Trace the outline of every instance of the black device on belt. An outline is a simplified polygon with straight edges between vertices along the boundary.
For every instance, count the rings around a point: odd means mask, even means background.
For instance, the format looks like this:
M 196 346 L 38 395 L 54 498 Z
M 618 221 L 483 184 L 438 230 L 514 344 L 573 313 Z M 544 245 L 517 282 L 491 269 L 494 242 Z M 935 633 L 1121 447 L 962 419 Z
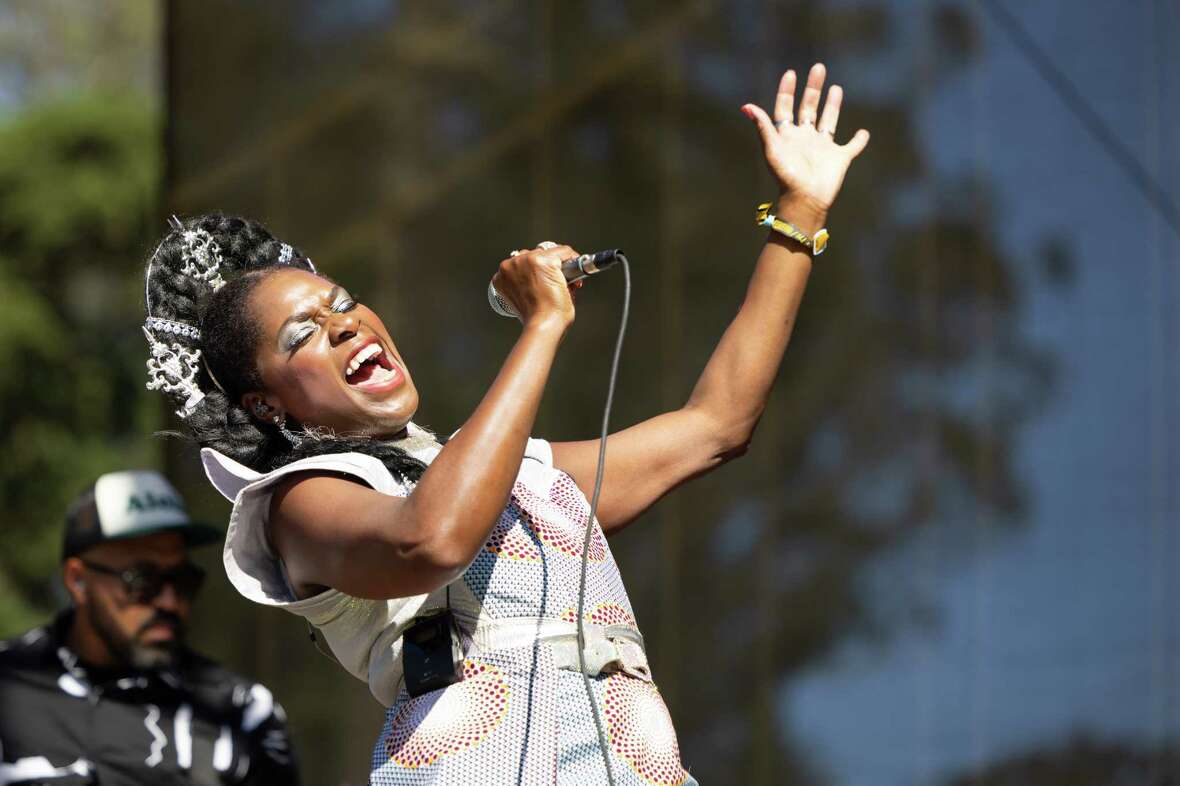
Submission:
M 447 592 L 447 607 L 419 617 L 402 634 L 403 645 L 402 656 L 405 685 L 408 694 L 413 698 L 458 682 L 462 679 L 463 650 L 454 616 L 449 607 L 449 586 Z

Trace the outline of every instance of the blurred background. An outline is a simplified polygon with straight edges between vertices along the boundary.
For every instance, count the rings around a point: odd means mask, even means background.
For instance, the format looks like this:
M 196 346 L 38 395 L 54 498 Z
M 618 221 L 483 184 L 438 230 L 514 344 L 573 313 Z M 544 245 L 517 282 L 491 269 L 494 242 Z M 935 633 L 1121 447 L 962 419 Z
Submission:
M 839 137 L 866 126 L 874 135 L 831 216 L 832 248 L 818 263 L 773 399 L 748 456 L 678 491 L 613 541 L 687 764 L 702 783 L 858 786 L 1176 783 L 1180 775 L 1180 533 L 1180 416 L 1173 400 L 1180 384 L 1180 151 L 1180 5 L 1170 0 L 747 0 L 668 2 L 308 0 L 2 0 L 0 13 L 0 637 L 42 623 L 62 602 L 55 573 L 65 505 L 101 472 L 138 465 L 166 469 L 200 517 L 223 523 L 229 507 L 204 481 L 192 445 L 152 434 L 176 425 L 160 397 L 145 390 L 141 268 L 170 215 L 225 210 L 258 218 L 383 314 L 423 393 L 418 421 L 446 434 L 458 427 L 486 389 L 518 330 L 486 309 L 484 287 L 508 250 L 552 238 L 585 250 L 622 246 L 633 262 L 634 298 L 613 423 L 618 428 L 682 403 L 740 299 L 764 233 L 751 225 L 754 204 L 773 195 L 754 130 L 737 109 L 750 99 L 769 107 L 780 71 L 822 60 L 848 94 Z M 196 612 L 193 645 L 269 685 L 288 709 L 307 784 L 363 783 L 382 712 L 364 687 L 315 651 L 298 619 L 251 606 L 227 585 L 215 547 L 197 555 L 213 572 Z M 584 289 L 535 432 L 552 440 L 596 433 L 623 282 L 612 273 Z

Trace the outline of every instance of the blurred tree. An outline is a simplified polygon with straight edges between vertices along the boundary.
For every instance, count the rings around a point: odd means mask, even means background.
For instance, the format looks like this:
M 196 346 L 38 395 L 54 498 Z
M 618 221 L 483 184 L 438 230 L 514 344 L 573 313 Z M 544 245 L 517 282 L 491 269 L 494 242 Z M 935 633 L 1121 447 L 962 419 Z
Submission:
M 159 48 L 157 41 L 160 13 L 158 3 L 141 0 L 103 0 L 99 2 L 80 2 L 76 0 L 6 0 L 0 6 L 0 104 L 16 109 L 58 93 L 77 93 L 87 91 L 116 91 L 153 101 L 159 90 Z
M 158 421 L 158 403 L 143 390 L 143 339 L 131 329 L 142 298 L 136 276 L 156 207 L 160 166 L 158 118 L 145 101 L 105 95 L 85 95 L 27 108 L 0 127 L 0 286 L 6 294 L 6 307 L 0 310 L 0 423 L 0 500 L 6 521 L 0 531 L 0 635 L 9 635 L 42 620 L 53 605 L 50 593 L 59 557 L 61 521 L 68 502 L 99 474 L 121 466 L 150 466 L 159 460 L 149 436 Z
M 877 638 L 933 620 L 925 584 L 909 579 L 875 593 L 867 569 L 937 531 L 943 548 L 932 559 L 954 558 L 1022 522 L 1026 493 L 1010 462 L 1022 429 L 1051 390 L 1051 363 L 1024 335 L 1017 267 L 992 241 L 996 211 L 982 167 L 951 179 L 935 178 L 915 125 L 922 102 L 971 62 L 981 40 L 973 18 L 954 3 L 923 2 L 924 14 L 904 4 L 499 2 L 339 3 L 329 24 L 315 2 L 236 4 L 173 4 L 172 98 L 177 112 L 168 207 L 196 214 L 216 205 L 266 220 L 384 315 L 424 394 L 418 420 L 445 432 L 460 425 L 491 381 L 515 332 L 477 306 L 493 265 L 510 249 L 546 238 L 588 247 L 623 246 L 634 264 L 635 299 L 613 424 L 619 428 L 682 401 L 740 299 L 762 235 L 752 227 L 752 210 L 767 189 L 754 131 L 736 109 L 746 99 L 769 105 L 779 67 L 824 59 L 849 92 L 840 137 L 863 125 L 874 132 L 870 152 L 856 163 L 831 221 L 835 243 L 818 265 L 781 378 L 748 457 L 681 490 L 612 543 L 650 643 L 655 671 L 669 700 L 687 762 L 704 783 L 807 784 L 824 782 L 780 708 L 786 686 L 854 635 Z M 295 724 L 317 722 L 308 775 L 325 781 L 342 768 L 363 779 L 364 750 L 376 734 L 371 699 L 310 650 L 284 647 L 299 627 L 273 613 L 226 601 L 223 619 L 250 632 L 224 645 L 285 694 Z M 596 434 L 619 283 L 606 277 L 582 291 L 578 323 L 565 343 L 535 432 L 553 440 Z M 191 450 L 177 448 L 177 463 L 192 466 Z

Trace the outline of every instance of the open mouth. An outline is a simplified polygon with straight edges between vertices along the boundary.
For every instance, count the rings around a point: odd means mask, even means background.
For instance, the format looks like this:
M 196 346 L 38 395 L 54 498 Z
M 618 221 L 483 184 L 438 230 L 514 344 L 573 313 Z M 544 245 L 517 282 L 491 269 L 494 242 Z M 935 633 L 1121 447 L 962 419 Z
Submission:
M 400 380 L 401 376 L 400 372 L 387 355 L 379 343 L 375 341 L 367 344 L 354 353 L 345 370 L 345 380 L 350 386 L 368 390 L 394 387 Z

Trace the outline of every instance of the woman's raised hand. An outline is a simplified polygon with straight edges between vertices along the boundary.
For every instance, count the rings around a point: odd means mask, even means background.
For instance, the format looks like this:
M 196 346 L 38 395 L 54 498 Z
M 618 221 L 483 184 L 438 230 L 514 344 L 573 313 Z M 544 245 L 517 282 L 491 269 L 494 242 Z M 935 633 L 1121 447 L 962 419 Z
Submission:
M 501 262 L 492 282 L 497 292 L 514 306 L 523 324 L 551 322 L 563 328 L 573 322 L 574 312 L 572 289 L 578 287 L 581 282 L 570 288 L 562 272 L 562 261 L 579 256 L 578 252 L 566 245 L 543 242 L 533 249 L 513 251 L 509 257 Z
M 783 197 L 801 201 L 823 212 L 829 209 L 838 194 L 851 161 L 864 150 L 869 140 L 869 131 L 860 128 L 847 144 L 836 144 L 835 137 L 843 95 L 840 85 L 830 86 L 821 114 L 820 103 L 826 72 L 824 65 L 817 63 L 811 69 L 801 98 L 796 108 L 796 73 L 789 69 L 781 78 L 775 102 L 773 123 L 764 110 L 754 104 L 743 104 L 742 111 L 757 125 L 763 144 L 767 166 L 778 182 Z

